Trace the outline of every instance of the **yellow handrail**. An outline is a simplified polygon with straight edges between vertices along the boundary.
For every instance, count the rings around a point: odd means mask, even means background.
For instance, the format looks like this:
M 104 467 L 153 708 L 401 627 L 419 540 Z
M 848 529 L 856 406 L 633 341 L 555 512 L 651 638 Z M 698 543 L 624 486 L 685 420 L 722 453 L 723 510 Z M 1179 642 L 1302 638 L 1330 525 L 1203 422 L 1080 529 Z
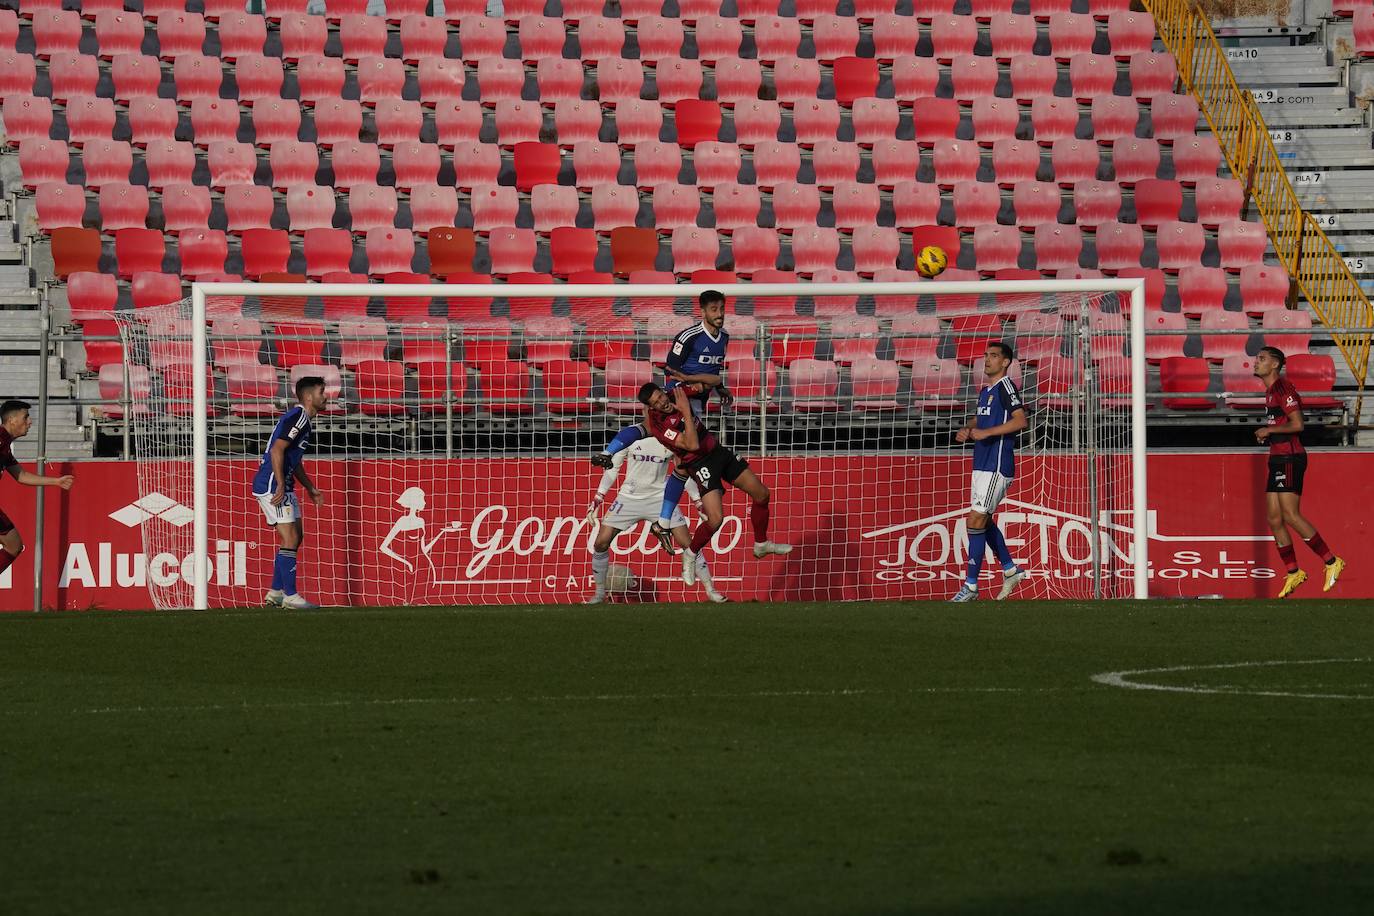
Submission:
M 1303 211 L 1253 97 L 1240 88 L 1206 16 L 1192 0 L 1141 0 L 1153 16 L 1159 36 L 1175 58 L 1181 83 L 1194 96 L 1234 176 L 1244 184 L 1264 223 L 1278 257 L 1322 323 L 1333 328 L 1369 328 L 1374 332 L 1374 308 L 1342 256 L 1310 214 Z M 1361 390 L 1365 384 L 1371 341 L 1371 332 L 1333 334 Z

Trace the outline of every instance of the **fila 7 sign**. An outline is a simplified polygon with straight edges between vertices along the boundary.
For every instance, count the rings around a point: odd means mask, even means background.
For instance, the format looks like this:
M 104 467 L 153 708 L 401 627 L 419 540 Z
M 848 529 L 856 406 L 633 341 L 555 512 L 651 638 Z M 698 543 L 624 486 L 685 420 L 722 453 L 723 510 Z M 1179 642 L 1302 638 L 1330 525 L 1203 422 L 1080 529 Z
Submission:
M 302 590 L 325 605 L 579 602 L 589 589 L 589 544 L 595 532 L 584 511 L 601 473 L 584 460 L 462 459 L 440 468 L 437 461 L 397 461 L 370 471 L 368 462 L 311 461 L 312 475 L 329 497 L 324 508 L 307 507 Z M 962 479 L 966 457 L 924 456 L 767 457 L 750 463 L 773 489 L 772 534 L 797 547 L 789 557 L 754 561 L 744 495 L 728 491 L 725 522 L 707 554 L 718 583 L 735 600 L 835 600 L 944 599 L 956 588 L 967 558 L 966 487 L 935 499 L 925 492 L 919 512 L 906 495 L 929 480 Z M 1276 593 L 1281 575 L 1263 512 L 1265 460 L 1261 453 L 1153 454 L 1149 460 L 1150 593 L 1162 596 L 1268 597 Z M 138 492 L 135 466 L 125 462 L 85 462 L 61 468 L 78 478 L 71 493 L 48 492 L 43 602 L 51 608 L 149 608 L 148 585 L 169 587 L 189 577 L 190 563 L 182 550 L 146 554 L 144 528 L 167 526 L 152 542 L 188 544 L 192 510 L 166 494 Z M 216 492 L 242 493 L 241 499 L 210 507 L 211 604 L 259 604 L 270 579 L 275 540 L 249 491 L 250 462 L 215 462 Z M 1063 580 L 1058 591 L 1091 595 L 1092 522 L 1082 508 L 1029 498 L 1013 484 L 997 516 L 1015 558 L 1036 576 Z M 1334 549 L 1351 561 L 1335 597 L 1374 598 L 1374 557 L 1366 515 L 1349 509 L 1347 480 L 1367 479 L 1374 470 L 1374 453 L 1314 452 L 1302 506 Z M 648 586 L 645 598 L 697 600 L 675 577 L 678 569 L 641 526 L 618 537 L 612 558 Z M 1108 594 L 1129 594 L 1133 552 L 1129 518 L 1105 516 L 1096 520 Z M 31 553 L 0 578 L 0 610 L 28 610 L 32 602 Z M 33 489 L 0 484 L 0 504 L 33 542 Z M 1049 462 L 1044 475 L 1082 472 L 1072 456 L 1023 457 L 1024 476 L 1033 462 Z M 1299 544 L 1299 560 L 1311 571 L 1319 562 Z M 376 493 L 376 481 L 396 481 L 397 493 Z

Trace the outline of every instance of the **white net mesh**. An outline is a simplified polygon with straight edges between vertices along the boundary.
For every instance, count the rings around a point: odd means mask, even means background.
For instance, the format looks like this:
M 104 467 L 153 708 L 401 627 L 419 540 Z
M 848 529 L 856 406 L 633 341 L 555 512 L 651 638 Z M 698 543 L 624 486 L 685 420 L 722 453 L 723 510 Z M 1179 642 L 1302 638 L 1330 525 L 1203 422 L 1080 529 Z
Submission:
M 668 287 L 653 297 L 575 298 L 553 289 L 540 298 L 507 298 L 497 286 L 482 295 L 400 299 L 376 285 L 346 297 L 313 294 L 208 298 L 210 607 L 259 604 L 270 583 L 278 538 L 253 495 L 252 480 L 277 419 L 294 403 L 293 381 L 305 375 L 325 378 L 330 405 L 316 417 L 305 466 L 325 500 L 317 507 L 299 490 L 305 537 L 299 556 L 299 592 L 324 605 L 536 603 L 581 601 L 591 590 L 589 504 L 602 474 L 588 459 L 643 412 L 634 395 L 645 380 L 658 379 L 673 335 L 697 321 L 696 288 Z M 725 520 L 706 555 L 718 589 L 734 600 L 940 599 L 950 597 L 966 573 L 972 449 L 954 440 L 977 400 L 987 342 L 1006 341 L 1018 354 L 1009 374 L 1024 396 L 1031 425 L 1019 437 L 1016 475 L 995 517 L 1015 560 L 1031 574 L 1015 597 L 1130 597 L 1132 488 L 1128 295 L 1111 292 L 995 295 L 982 285 L 960 294 L 839 294 L 808 284 L 785 296 L 730 296 L 725 379 L 737 400 L 726 410 L 713 398 L 705 421 L 772 489 L 770 539 L 795 545 L 787 557 L 754 558 L 747 496 L 726 488 Z M 138 413 L 134 432 L 142 497 L 149 501 L 193 507 L 190 304 L 132 312 L 120 325 L 131 360 L 147 363 L 155 380 L 148 412 Z M 638 523 L 613 542 L 610 582 L 613 600 L 699 600 L 702 594 L 678 581 L 679 567 Z M 192 554 L 190 512 L 167 524 L 143 524 L 148 556 Z M 188 562 L 149 581 L 156 607 L 187 607 L 193 598 Z M 989 553 L 982 580 L 996 586 L 1000 567 Z

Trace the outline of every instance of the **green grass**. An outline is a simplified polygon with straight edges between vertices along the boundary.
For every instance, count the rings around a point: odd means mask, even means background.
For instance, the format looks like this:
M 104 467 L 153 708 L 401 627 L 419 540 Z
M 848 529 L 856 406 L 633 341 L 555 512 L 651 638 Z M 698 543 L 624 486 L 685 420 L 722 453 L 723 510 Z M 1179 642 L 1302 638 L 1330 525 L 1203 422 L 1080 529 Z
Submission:
M 1140 681 L 1227 688 L 1221 695 L 1128 690 L 1092 682 L 1092 674 L 1119 669 L 1374 656 L 1374 607 L 1369 602 L 1076 604 L 662 605 L 658 606 L 44 615 L 0 618 L 0 913 L 558 913 L 1133 914 L 1371 913 L 1374 902 L 1374 661 L 1142 674 Z M 1355 695 L 1369 700 L 1257 695 L 1258 691 Z

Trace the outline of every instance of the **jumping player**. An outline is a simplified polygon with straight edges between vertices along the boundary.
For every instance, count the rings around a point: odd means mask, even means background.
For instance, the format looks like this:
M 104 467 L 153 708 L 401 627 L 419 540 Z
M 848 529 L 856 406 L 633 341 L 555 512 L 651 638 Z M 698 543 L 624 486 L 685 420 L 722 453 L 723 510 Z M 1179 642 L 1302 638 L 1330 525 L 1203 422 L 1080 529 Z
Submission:
M 12 447 L 14 441 L 27 435 L 31 428 L 30 404 L 17 400 L 7 400 L 0 404 L 0 469 L 6 472 L 20 484 L 33 487 L 46 486 L 56 486 L 68 492 L 74 483 L 74 476 L 69 474 L 58 477 L 41 476 L 24 470 L 13 454 Z M 0 574 L 9 568 L 24 550 L 23 539 L 14 523 L 0 510 Z
M 1278 552 L 1286 567 L 1287 574 L 1279 598 L 1287 597 L 1307 580 L 1307 574 L 1298 567 L 1289 528 L 1298 533 L 1307 545 L 1325 564 L 1324 591 L 1331 591 L 1346 565 L 1343 559 L 1333 554 L 1315 528 L 1300 512 L 1300 501 L 1308 458 L 1299 436 L 1304 427 L 1301 398 L 1295 388 L 1281 373 L 1287 360 L 1285 354 L 1276 347 L 1264 346 L 1255 357 L 1254 373 L 1266 386 L 1266 425 L 1256 430 L 1256 441 L 1269 444 L 1268 473 L 1266 488 L 1266 514 Z
M 703 417 L 712 389 L 716 390 L 723 406 L 731 406 L 733 397 L 723 383 L 722 375 L 729 338 L 724 328 L 725 314 L 725 296 L 717 290 L 707 290 L 699 295 L 701 321 L 679 333 L 671 346 L 664 366 L 665 380 L 664 389 L 671 394 L 679 384 L 687 386 L 692 415 L 698 418 Z M 671 520 L 679 505 L 683 490 L 682 479 L 674 476 L 666 481 L 657 528 L 666 533 L 671 527 Z M 662 540 L 667 550 L 666 536 Z
M 1006 374 L 1015 354 L 1007 343 L 993 342 L 986 348 L 984 366 L 985 384 L 980 390 L 976 414 L 956 434 L 957 443 L 973 441 L 972 503 L 967 522 L 969 557 L 966 581 L 951 600 L 955 602 L 974 601 L 978 596 L 978 580 L 987 547 L 991 546 L 1002 567 L 1003 584 L 996 600 L 1004 600 L 1026 577 L 1026 573 L 1015 565 L 993 516 L 1014 477 L 1016 434 L 1029 425 L 1019 390 Z
M 638 391 L 638 400 L 647 407 L 645 422 L 623 429 L 600 455 L 592 457 L 593 464 L 603 468 L 610 467 L 615 453 L 642 438 L 654 437 L 678 458 L 674 474 L 683 484 L 691 477 L 702 491 L 702 508 L 707 518 L 696 527 L 690 545 L 683 552 L 683 579 L 689 586 L 695 582 L 696 557 L 723 523 L 722 496 L 726 482 L 748 494 L 752 502 L 750 516 L 754 539 L 753 552 L 756 558 L 791 553 L 792 546 L 767 540 L 770 492 L 749 468 L 747 462 L 719 443 L 716 438 L 692 412 L 687 386 L 676 386 L 672 399 L 657 383 L 647 382 Z M 671 553 L 671 546 L 663 536 L 667 534 L 656 521 L 650 528 Z
M 592 567 L 596 584 L 594 596 L 586 603 L 597 604 L 605 600 L 610 547 L 617 534 L 642 522 L 653 522 L 657 515 L 672 453 L 656 439 L 643 438 L 616 452 L 611 459 L 612 466 L 605 470 L 588 513 L 591 518 L 598 516 L 610 489 L 626 465 L 628 470 L 607 515 L 601 519 L 593 550 Z M 728 600 L 715 589 L 704 555 L 696 554 L 696 575 L 710 600 L 719 603 Z M 691 540 L 686 519 L 675 510 L 671 520 L 672 537 L 682 548 L 690 548 Z M 689 480 L 688 488 L 695 489 Z
M 271 587 L 265 597 L 265 604 L 295 609 L 312 609 L 318 607 L 297 592 L 297 553 L 303 540 L 303 528 L 300 507 L 295 494 L 295 483 L 298 479 L 314 504 L 320 507 L 325 499 L 304 469 L 303 460 L 312 430 L 312 420 L 327 402 L 324 378 L 306 375 L 296 382 L 295 389 L 298 404 L 287 411 L 277 422 L 252 484 L 253 492 L 267 520 L 278 531 L 280 547 L 275 557 Z

